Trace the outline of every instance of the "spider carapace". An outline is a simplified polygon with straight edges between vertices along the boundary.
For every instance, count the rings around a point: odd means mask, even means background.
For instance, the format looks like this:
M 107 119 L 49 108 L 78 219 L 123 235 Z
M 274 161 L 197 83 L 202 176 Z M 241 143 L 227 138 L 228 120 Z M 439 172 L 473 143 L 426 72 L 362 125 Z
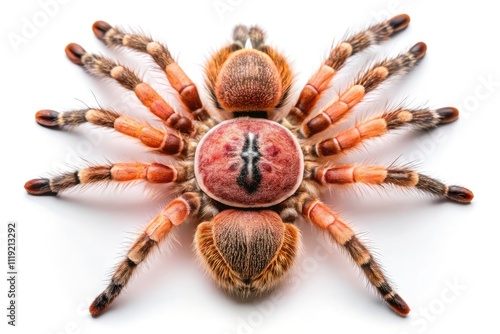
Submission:
M 70 60 L 94 75 L 112 79 L 135 94 L 140 102 L 164 123 L 165 129 L 159 129 L 116 111 L 100 108 L 90 108 L 60 112 L 44 109 L 36 113 L 37 123 L 50 128 L 63 128 L 88 123 L 108 128 L 139 140 L 146 146 L 156 150 L 158 162 L 120 162 L 89 167 L 48 178 L 35 179 L 27 182 L 25 188 L 31 195 L 53 195 L 77 185 L 99 182 L 128 182 L 138 180 L 151 183 L 169 183 L 175 197 L 146 227 L 133 243 L 105 289 L 90 306 L 92 316 L 99 316 L 120 293 L 136 269 L 171 231 L 191 217 L 198 223 L 194 242 L 197 254 L 210 274 L 223 289 L 242 297 L 267 292 L 279 283 L 292 266 L 299 250 L 300 234 L 295 224 L 300 217 L 322 229 L 348 254 L 388 305 L 400 315 L 407 315 L 410 309 L 401 297 L 394 291 L 377 262 L 349 225 L 320 200 L 321 191 L 331 186 L 352 184 L 389 185 L 417 190 L 461 203 L 469 203 L 473 197 L 472 191 L 459 186 L 449 186 L 407 167 L 372 165 L 357 163 L 336 163 L 337 159 L 371 139 L 401 128 L 428 129 L 458 119 L 458 111 L 452 107 L 434 109 L 399 106 L 335 132 L 338 124 L 352 114 L 356 105 L 387 79 L 410 71 L 426 53 L 426 45 L 420 42 L 394 58 L 382 60 L 356 76 L 356 80 L 329 103 L 321 107 L 317 102 L 330 85 L 334 76 L 350 57 L 393 36 L 408 27 L 409 15 L 402 14 L 349 36 L 331 49 L 326 59 L 308 81 L 293 105 L 288 104 L 293 78 L 287 59 L 272 47 L 266 44 L 263 29 L 238 25 L 233 32 L 233 40 L 210 57 L 205 68 L 207 90 L 211 98 L 210 108 L 203 106 L 197 88 L 174 60 L 165 46 L 141 34 L 129 33 L 99 20 L 93 26 L 94 34 L 107 45 L 123 47 L 149 54 L 165 73 L 184 110 L 175 110 L 149 85 L 130 69 L 105 57 L 90 53 L 74 42 L 65 48 Z

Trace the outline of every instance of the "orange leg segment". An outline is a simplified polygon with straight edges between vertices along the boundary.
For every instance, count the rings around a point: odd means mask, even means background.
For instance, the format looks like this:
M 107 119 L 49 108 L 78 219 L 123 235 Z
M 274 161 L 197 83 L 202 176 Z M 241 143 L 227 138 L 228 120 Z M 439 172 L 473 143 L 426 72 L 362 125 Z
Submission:
M 182 139 L 178 136 L 173 134 L 165 133 L 148 125 L 126 116 L 120 116 L 115 120 L 114 127 L 117 131 L 136 138 L 140 140 L 146 146 L 154 148 L 171 155 L 177 155 L 182 151 L 183 145 Z

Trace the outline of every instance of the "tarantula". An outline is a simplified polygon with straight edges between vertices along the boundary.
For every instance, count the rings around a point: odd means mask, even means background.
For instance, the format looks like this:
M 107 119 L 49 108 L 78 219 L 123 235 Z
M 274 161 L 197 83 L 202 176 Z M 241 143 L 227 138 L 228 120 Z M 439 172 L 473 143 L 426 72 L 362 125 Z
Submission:
M 170 84 L 176 91 L 184 111 L 175 110 L 149 85 L 130 69 L 101 56 L 89 53 L 78 44 L 70 43 L 65 50 L 70 60 L 94 75 L 113 79 L 125 88 L 133 91 L 142 104 L 163 121 L 165 128 L 161 130 L 114 111 L 98 108 L 67 111 L 41 110 L 36 113 L 36 122 L 51 129 L 75 126 L 88 122 L 138 139 L 158 153 L 176 158 L 175 163 L 124 162 L 90 167 L 49 178 L 32 179 L 24 185 L 28 193 L 34 195 L 55 195 L 61 191 L 79 185 L 108 181 L 125 182 L 140 180 L 151 183 L 170 183 L 176 197 L 147 226 L 131 246 L 125 258 L 118 266 L 105 290 L 94 300 L 89 309 L 93 317 L 103 313 L 123 289 L 136 269 L 171 231 L 192 216 L 198 223 L 195 238 L 196 252 L 215 281 L 226 291 L 244 297 L 266 292 L 276 286 L 292 266 L 299 250 L 300 232 L 294 223 L 301 217 L 327 232 L 333 241 L 346 251 L 387 304 L 401 316 L 408 314 L 410 309 L 388 282 L 379 264 L 349 226 L 320 199 L 320 191 L 331 185 L 348 184 L 391 185 L 417 190 L 467 204 L 474 198 L 471 190 L 458 186 L 449 186 L 406 167 L 334 163 L 339 156 L 360 146 L 367 140 L 401 128 L 427 129 L 457 120 L 458 110 L 450 107 L 436 109 L 424 108 L 396 107 L 332 135 L 328 133 L 347 117 L 364 97 L 390 77 L 410 71 L 426 53 L 426 46 L 422 41 L 394 58 L 380 61 L 359 75 L 355 81 L 325 107 L 315 105 L 349 57 L 385 40 L 406 28 L 411 20 L 407 14 L 401 14 L 346 38 L 331 49 L 326 59 L 303 88 L 294 106 L 283 117 L 278 111 L 289 97 L 293 79 L 287 58 L 265 43 L 264 31 L 258 27 L 235 26 L 233 40 L 212 55 L 205 66 L 206 84 L 213 106 L 211 114 L 202 103 L 197 88 L 174 60 L 165 46 L 141 34 L 129 33 L 100 20 L 93 24 L 93 33 L 108 46 L 120 46 L 148 54 L 165 73 Z M 249 40 L 252 48 L 245 48 Z

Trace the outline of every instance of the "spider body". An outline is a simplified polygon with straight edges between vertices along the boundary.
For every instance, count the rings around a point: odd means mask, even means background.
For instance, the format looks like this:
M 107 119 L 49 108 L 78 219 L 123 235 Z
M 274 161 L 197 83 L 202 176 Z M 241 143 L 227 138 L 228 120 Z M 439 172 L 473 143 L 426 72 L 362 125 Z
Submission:
M 368 140 L 402 128 L 428 129 L 457 120 L 458 112 L 454 107 L 416 109 L 402 106 L 388 110 L 332 135 L 330 131 L 351 114 L 355 106 L 388 78 L 409 72 L 425 54 L 426 46 L 421 42 L 395 57 L 377 63 L 359 75 L 353 83 L 325 106 L 318 106 L 317 102 L 348 58 L 375 44 L 381 43 L 407 27 L 410 17 L 402 14 L 351 35 L 331 49 L 326 60 L 310 78 L 293 106 L 281 117 L 277 109 L 286 107 L 293 77 L 286 58 L 267 44 L 262 28 L 238 26 L 233 30 L 233 41 L 218 50 L 210 57 L 205 68 L 206 84 L 213 108 L 211 114 L 201 101 L 197 87 L 174 60 L 166 47 L 144 35 L 125 32 L 99 20 L 93 26 L 94 34 L 107 45 L 123 47 L 149 54 L 165 73 L 187 113 L 176 111 L 150 86 L 131 70 L 102 56 L 89 53 L 81 46 L 73 43 L 65 47 L 68 58 L 94 75 L 114 80 L 133 93 L 146 108 L 163 122 L 167 130 L 159 129 L 116 111 L 98 108 L 65 111 L 41 110 L 35 115 L 38 124 L 51 128 L 62 128 L 86 123 L 109 128 L 136 139 L 160 155 L 175 157 L 174 164 L 167 159 L 153 163 L 132 161 L 93 166 L 47 178 L 32 179 L 24 187 L 31 195 L 55 195 L 62 191 L 82 184 L 138 181 L 169 184 L 175 197 L 145 228 L 133 243 L 102 293 L 96 297 L 89 309 L 93 317 L 102 314 L 125 287 L 138 266 L 144 262 L 155 247 L 169 236 L 170 231 L 191 218 L 198 223 L 194 242 L 197 254 L 217 283 L 225 290 L 243 297 L 268 291 L 277 285 L 293 265 L 300 245 L 300 234 L 295 222 L 301 217 L 323 230 L 344 250 L 387 304 L 401 316 L 408 314 L 410 308 L 393 289 L 376 260 L 351 227 L 319 198 L 324 188 L 360 183 L 376 186 L 390 185 L 416 190 L 462 203 L 469 203 L 473 197 L 471 190 L 458 186 L 451 186 L 406 167 L 370 165 L 358 163 L 336 163 L 338 157 L 358 147 Z M 252 48 L 245 48 L 249 39 Z

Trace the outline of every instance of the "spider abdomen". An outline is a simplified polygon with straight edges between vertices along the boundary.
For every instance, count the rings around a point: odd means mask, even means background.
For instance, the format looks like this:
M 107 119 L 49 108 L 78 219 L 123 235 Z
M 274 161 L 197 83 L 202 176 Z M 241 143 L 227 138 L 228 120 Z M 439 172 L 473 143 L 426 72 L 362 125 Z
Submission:
M 254 119 L 245 117 L 230 120 L 223 122 L 208 132 L 202 139 L 197 148 L 195 158 L 195 175 L 200 188 L 210 197 L 222 203 L 235 207 L 267 207 L 280 203 L 296 191 L 302 180 L 304 165 L 302 151 L 297 140 L 287 129 L 275 122 L 262 119 Z

